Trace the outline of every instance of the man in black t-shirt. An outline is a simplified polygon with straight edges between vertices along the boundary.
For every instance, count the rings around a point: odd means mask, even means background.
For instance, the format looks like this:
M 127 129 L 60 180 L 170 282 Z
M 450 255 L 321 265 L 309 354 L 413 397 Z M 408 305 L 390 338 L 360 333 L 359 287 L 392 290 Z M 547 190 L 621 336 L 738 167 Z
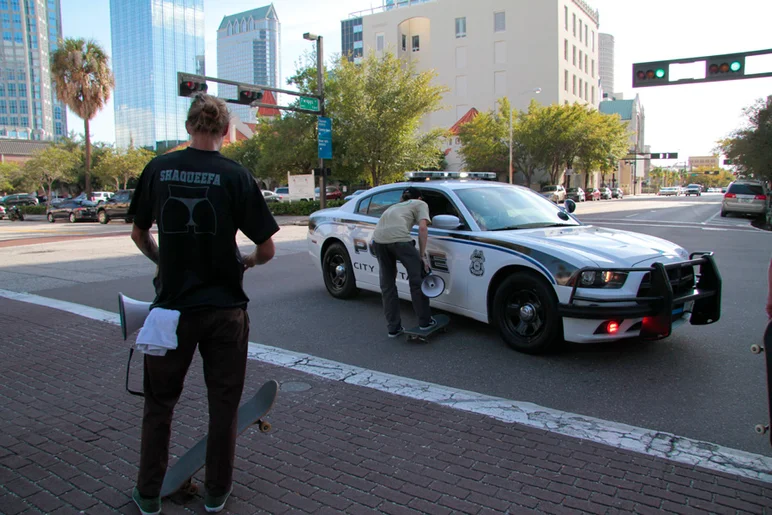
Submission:
M 194 99 L 185 125 L 192 138 L 189 148 L 154 158 L 143 170 L 128 213 L 134 220 L 132 238 L 140 250 L 158 266 L 154 282 L 156 294 L 152 307 L 180 311 L 176 349 L 167 351 L 164 356 L 144 355 L 144 386 L 145 398 L 139 476 L 132 497 L 143 515 L 161 513 L 160 490 L 167 467 L 172 414 L 183 388 L 184 379 L 197 346 L 203 359 L 209 402 L 209 419 L 205 487 L 205 506 L 208 513 L 222 510 L 231 491 L 236 435 L 237 412 L 245 380 L 249 326 L 246 308 L 249 300 L 242 287 L 244 270 L 271 260 L 275 252 L 272 237 L 279 229 L 268 208 L 261 191 L 248 170 L 218 153 L 229 125 L 229 115 L 225 102 L 207 95 L 199 95 Z M 258 246 L 252 254 L 242 256 L 236 243 L 236 235 L 239 230 Z M 154 220 L 158 228 L 158 245 L 150 233 Z

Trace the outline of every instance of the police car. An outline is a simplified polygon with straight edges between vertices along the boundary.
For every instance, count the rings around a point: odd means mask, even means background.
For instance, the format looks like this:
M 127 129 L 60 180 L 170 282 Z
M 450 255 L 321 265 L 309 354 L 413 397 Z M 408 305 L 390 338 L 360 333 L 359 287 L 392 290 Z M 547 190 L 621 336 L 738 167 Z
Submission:
M 432 307 L 495 325 L 504 341 L 521 352 L 536 353 L 548 351 L 562 340 L 579 343 L 593 343 L 636 337 L 659 339 L 669 336 L 672 330 L 688 321 L 694 325 L 710 324 L 720 320 L 721 279 L 711 251 L 689 253 L 678 245 L 656 237 L 584 224 L 571 214 L 577 205 L 569 199 L 562 208 L 528 188 L 485 180 L 495 178 L 494 174 L 439 172 L 407 172 L 405 182 L 374 187 L 340 207 L 318 211 L 310 215 L 307 242 L 311 258 L 321 272 L 328 292 L 339 300 L 353 297 L 359 289 L 380 292 L 378 264 L 371 239 L 380 214 L 399 200 L 406 186 L 418 187 L 429 207 L 431 219 L 427 249 L 432 272 L 444 278 L 445 290 L 431 301 Z M 397 281 L 400 299 L 411 299 L 405 270 L 399 265 Z M 417 227 L 412 234 L 417 242 Z

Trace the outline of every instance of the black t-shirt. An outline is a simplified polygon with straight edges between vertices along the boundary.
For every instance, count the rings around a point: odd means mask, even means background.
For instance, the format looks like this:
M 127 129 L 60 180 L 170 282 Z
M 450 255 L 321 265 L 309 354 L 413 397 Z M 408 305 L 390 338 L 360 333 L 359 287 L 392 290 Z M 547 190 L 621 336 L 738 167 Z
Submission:
M 263 243 L 279 230 L 260 189 L 248 170 L 217 152 L 189 148 L 157 157 L 148 163 L 141 176 L 130 206 L 129 214 L 139 228 L 149 230 L 155 220 L 158 227 L 158 239 L 160 258 L 158 275 L 154 280 L 156 296 L 153 306 L 184 311 L 211 308 L 245 308 L 249 300 L 242 288 L 243 266 L 241 255 L 236 243 L 236 234 L 239 229 L 257 245 Z

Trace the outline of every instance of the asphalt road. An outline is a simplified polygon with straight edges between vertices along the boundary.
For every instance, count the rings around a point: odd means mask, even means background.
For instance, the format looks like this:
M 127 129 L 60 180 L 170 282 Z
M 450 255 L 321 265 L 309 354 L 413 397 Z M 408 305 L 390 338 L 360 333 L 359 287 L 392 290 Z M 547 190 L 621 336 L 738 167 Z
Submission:
M 772 455 L 768 439 L 754 434 L 754 424 L 767 422 L 764 359 L 749 352 L 750 344 L 759 342 L 765 325 L 766 270 L 772 251 L 772 234 L 751 227 L 749 218 L 719 218 L 720 195 L 686 198 L 636 198 L 580 204 L 576 215 L 585 222 L 660 236 L 692 250 L 714 250 L 724 282 L 722 319 L 712 326 L 683 326 L 670 339 L 654 342 L 630 341 L 605 345 L 568 345 L 561 353 L 536 357 L 518 353 L 505 346 L 492 327 L 452 314 L 451 330 L 425 345 L 387 338 L 379 295 L 363 292 L 354 300 L 338 301 L 327 294 L 320 274 L 306 254 L 303 227 L 282 228 L 277 259 L 246 274 L 245 287 L 252 300 L 249 310 L 252 323 L 251 341 L 310 354 L 374 370 L 521 401 L 707 441 L 755 453 Z M 142 299 L 152 298 L 151 267 L 123 238 L 98 238 L 87 243 L 94 248 L 85 256 L 77 250 L 82 241 L 0 249 L 0 282 L 43 295 L 115 311 L 117 291 Z M 407 302 L 402 309 L 406 324 L 415 319 Z

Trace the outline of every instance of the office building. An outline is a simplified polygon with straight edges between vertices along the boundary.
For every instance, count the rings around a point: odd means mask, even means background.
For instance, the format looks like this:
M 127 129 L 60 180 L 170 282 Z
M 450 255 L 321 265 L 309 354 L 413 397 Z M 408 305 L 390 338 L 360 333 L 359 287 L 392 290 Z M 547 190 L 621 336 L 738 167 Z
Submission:
M 217 77 L 238 82 L 273 87 L 281 87 L 280 52 L 280 23 L 273 4 L 259 8 L 224 17 L 217 32 Z M 255 121 L 256 109 L 243 106 L 230 105 L 231 111 L 238 115 L 240 119 L 246 122 Z M 218 96 L 236 98 L 236 90 L 235 86 L 218 85 Z
M 628 155 L 637 159 L 622 159 L 618 164 L 618 173 L 612 174 L 611 178 L 606 178 L 607 185 L 613 187 L 621 187 L 626 194 L 636 194 L 641 193 L 641 184 L 649 170 L 644 158 L 650 149 L 645 143 L 645 113 L 638 94 L 631 100 L 612 100 L 600 102 L 599 111 L 606 114 L 618 114 L 625 123 L 630 134 Z
M 36 1 L 0 0 L 0 24 L 2 28 L 2 52 L 0 56 L 0 137 L 20 139 L 49 140 L 67 134 L 66 107 L 56 97 L 50 74 L 50 56 L 62 34 L 60 0 Z
M 583 0 L 479 0 L 473 3 L 466 0 L 430 0 L 424 1 L 385 2 L 380 8 L 354 13 L 342 22 L 342 52 L 354 61 L 372 51 L 378 56 L 389 50 L 403 59 L 414 63 L 418 71 L 435 70 L 437 83 L 450 89 L 442 101 L 449 108 L 428 115 L 423 124 L 424 129 L 439 127 L 449 129 L 473 109 L 482 112 L 495 108 L 499 99 L 506 96 L 516 109 L 526 109 L 533 98 L 544 104 L 582 103 L 597 106 L 600 100 L 598 85 L 598 33 L 599 13 Z M 449 168 L 454 171 L 464 167 L 454 145 L 446 149 Z
M 115 80 L 114 102 L 115 110 L 116 145 L 123 149 L 131 144 L 162 151 L 189 139 L 184 125 L 191 99 L 178 96 L 177 71 L 205 75 L 204 0 L 176 0 L 172 2 L 161 0 L 110 0 L 110 8 L 113 58 L 112 63 Z
M 615 41 L 613 35 L 604 33 L 599 33 L 599 68 L 600 86 L 603 93 L 603 98 L 611 98 L 615 92 L 614 73 L 614 51 Z

